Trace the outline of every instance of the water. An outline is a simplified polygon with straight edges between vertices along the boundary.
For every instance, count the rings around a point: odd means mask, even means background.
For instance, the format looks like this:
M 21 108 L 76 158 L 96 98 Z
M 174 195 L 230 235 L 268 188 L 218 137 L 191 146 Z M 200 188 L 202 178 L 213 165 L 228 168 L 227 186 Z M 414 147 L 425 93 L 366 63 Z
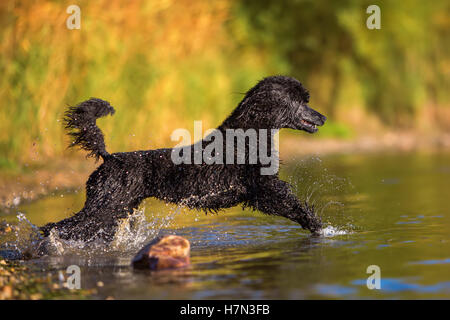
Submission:
M 58 242 L 62 252 L 24 262 L 40 267 L 44 272 L 64 271 L 68 265 L 76 264 L 81 267 L 81 288 L 94 288 L 100 280 L 104 285 L 95 297 L 162 299 L 307 299 L 312 298 L 371 299 L 450 298 L 450 211 L 448 203 L 450 192 L 450 154 L 446 153 L 345 155 L 293 160 L 282 169 L 281 176 L 292 183 L 300 198 L 309 200 L 321 214 L 327 226 L 319 237 L 313 237 L 297 225 L 283 218 L 268 216 L 235 208 L 213 215 L 189 211 L 164 204 L 156 200 L 147 200 L 137 217 L 133 227 L 125 226 L 111 248 Z M 73 193 L 59 193 L 17 208 L 17 213 L 0 213 L 0 219 L 20 226 L 20 243 L 15 243 L 12 234 L 0 242 L 24 251 L 33 249 L 33 227 L 26 219 L 37 225 L 61 219 L 81 208 L 84 200 L 83 192 Z M 141 246 L 156 235 L 171 233 L 181 235 L 191 240 L 191 266 L 186 269 L 156 272 L 134 271 L 129 265 L 131 259 Z M 380 266 L 381 274 L 381 290 L 369 290 L 366 285 L 368 276 L 367 268 L 372 265 Z

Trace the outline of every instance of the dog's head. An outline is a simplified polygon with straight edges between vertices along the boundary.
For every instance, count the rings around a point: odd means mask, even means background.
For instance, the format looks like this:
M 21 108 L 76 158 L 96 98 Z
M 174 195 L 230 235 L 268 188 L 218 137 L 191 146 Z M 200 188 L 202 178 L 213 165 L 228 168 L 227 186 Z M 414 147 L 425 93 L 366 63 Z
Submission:
M 308 106 L 309 98 L 309 94 L 299 81 L 293 78 L 285 76 L 271 76 L 262 80 L 255 86 L 247 92 L 244 98 L 228 120 L 228 124 L 231 125 L 231 119 L 236 127 L 247 128 L 267 128 L 274 129 L 289 128 L 313 133 L 317 131 L 317 127 L 324 124 L 326 117 Z

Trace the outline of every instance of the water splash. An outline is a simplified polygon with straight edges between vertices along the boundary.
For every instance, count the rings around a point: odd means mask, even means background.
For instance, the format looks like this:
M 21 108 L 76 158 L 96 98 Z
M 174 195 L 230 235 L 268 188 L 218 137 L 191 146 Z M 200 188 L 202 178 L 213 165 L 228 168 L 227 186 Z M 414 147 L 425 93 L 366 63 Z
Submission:
M 346 178 L 340 177 L 330 173 L 328 169 L 319 157 L 311 157 L 298 161 L 294 169 L 289 171 L 288 180 L 299 197 L 305 199 L 309 206 L 314 206 L 316 213 L 328 227 L 324 228 L 324 235 L 336 235 L 346 229 L 353 230 L 353 222 L 349 216 L 345 214 L 345 210 L 348 209 L 348 200 L 346 196 L 354 193 L 354 187 L 350 181 Z M 336 234 L 336 230 L 339 230 Z
M 177 207 L 173 210 L 171 210 L 161 218 L 152 217 L 148 222 L 144 207 L 141 209 L 136 210 L 133 214 L 120 221 L 118 229 L 111 243 L 106 243 L 102 240 L 86 241 L 61 239 L 55 229 L 51 230 L 48 237 L 43 237 L 38 227 L 29 221 L 24 213 L 17 213 L 17 219 L 18 221 L 14 228 L 14 239 L 3 244 L 1 249 L 10 251 L 15 253 L 14 255 L 21 259 L 29 259 L 38 258 L 44 255 L 48 256 L 77 255 L 96 255 L 106 253 L 119 252 L 122 254 L 134 253 L 142 247 L 145 243 L 154 238 L 160 233 L 162 229 L 168 228 L 173 219 L 183 208 Z M 99 233 L 103 232 L 100 228 Z
M 157 218 L 153 217 L 151 221 L 148 221 L 145 214 L 145 206 L 141 209 L 135 211 L 133 215 L 131 215 L 127 218 L 122 220 L 111 244 L 109 245 L 111 250 L 124 252 L 125 251 L 129 251 L 138 250 L 150 240 L 158 236 L 161 230 L 169 227 L 174 218 L 183 209 L 177 206 L 174 210 L 170 210 L 169 213 L 161 218 Z
M 14 227 L 14 235 L 15 239 L 11 241 L 6 242 L 2 247 L 6 250 L 10 250 L 15 253 L 15 256 L 27 259 L 32 258 L 37 256 L 37 250 L 43 238 L 39 231 L 39 228 L 30 222 L 27 218 L 24 213 L 19 212 L 17 215 L 18 224 Z
M 321 229 L 318 234 L 324 237 L 332 237 L 340 235 L 347 235 L 353 232 L 349 231 L 335 227 L 331 226 L 326 226 L 328 227 Z

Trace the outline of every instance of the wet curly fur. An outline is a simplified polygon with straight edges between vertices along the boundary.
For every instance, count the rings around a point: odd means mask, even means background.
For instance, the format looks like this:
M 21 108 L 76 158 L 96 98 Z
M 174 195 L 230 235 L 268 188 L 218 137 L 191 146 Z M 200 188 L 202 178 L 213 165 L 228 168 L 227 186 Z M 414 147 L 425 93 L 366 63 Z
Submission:
M 133 212 L 145 198 L 155 197 L 164 201 L 202 210 L 215 212 L 221 209 L 241 205 L 267 214 L 282 216 L 294 221 L 314 233 L 322 228 L 322 224 L 312 208 L 297 199 L 287 183 L 278 178 L 278 174 L 270 175 L 261 175 L 260 169 L 265 166 L 259 161 L 255 164 L 175 164 L 171 158 L 172 148 L 109 154 L 106 150 L 102 133 L 96 124 L 96 119 L 114 113 L 113 107 L 101 99 L 92 98 L 68 110 L 65 115 L 65 124 L 74 140 L 71 146 L 78 146 L 89 152 L 89 156 L 103 159 L 103 163 L 90 175 L 86 185 L 86 201 L 84 207 L 77 214 L 56 223 L 50 223 L 40 228 L 46 237 L 54 228 L 60 238 L 65 239 L 88 241 L 99 239 L 110 242 L 113 238 L 120 220 Z M 225 135 L 225 129 L 277 129 L 288 128 L 306 131 L 310 133 L 317 131 L 316 127 L 324 124 L 326 117 L 308 107 L 309 93 L 296 79 L 284 76 L 272 76 L 264 79 L 246 93 L 244 98 L 232 113 L 217 129 Z M 275 153 L 273 137 L 268 137 L 269 148 Z M 198 142 L 203 147 L 209 143 L 206 138 Z

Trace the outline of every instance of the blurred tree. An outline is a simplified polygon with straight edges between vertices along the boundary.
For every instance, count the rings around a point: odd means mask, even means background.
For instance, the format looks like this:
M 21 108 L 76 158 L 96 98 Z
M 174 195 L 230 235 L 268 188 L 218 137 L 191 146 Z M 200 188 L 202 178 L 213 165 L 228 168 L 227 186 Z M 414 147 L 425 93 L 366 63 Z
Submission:
M 449 65 L 449 44 L 450 2 L 444 1 L 425 2 L 416 0 L 404 1 L 384 1 L 380 4 L 382 26 L 380 30 L 369 30 L 366 26 L 366 9 L 373 1 L 346 0 L 340 1 L 323 1 L 303 0 L 287 1 L 265 0 L 257 1 L 243 0 L 237 7 L 247 18 L 252 29 L 250 41 L 251 45 L 267 48 L 280 59 L 288 61 L 292 75 L 305 80 L 309 88 L 314 91 L 315 101 L 327 110 L 331 115 L 345 103 L 338 96 L 355 88 L 347 88 L 348 82 L 343 78 L 353 78 L 353 82 L 357 82 L 363 94 L 363 103 L 386 122 L 397 125 L 402 124 L 403 115 L 411 115 L 426 103 L 448 105 Z

